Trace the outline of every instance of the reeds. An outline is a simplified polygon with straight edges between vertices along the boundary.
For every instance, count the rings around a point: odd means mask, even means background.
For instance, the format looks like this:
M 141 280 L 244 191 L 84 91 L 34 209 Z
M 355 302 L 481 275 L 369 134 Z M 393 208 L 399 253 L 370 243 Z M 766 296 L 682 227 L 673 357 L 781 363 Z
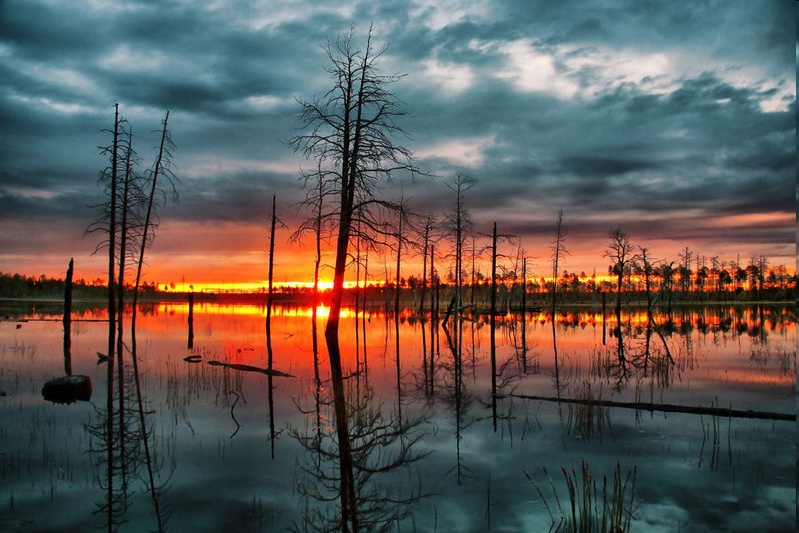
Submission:
M 706 443 L 710 441 L 710 470 L 717 471 L 720 464 L 720 455 L 721 447 L 720 442 L 721 432 L 720 415 L 713 412 L 710 416 L 710 421 L 706 426 L 704 418 L 700 413 L 700 420 L 703 435 L 698 465 L 698 469 L 702 467 Z M 733 417 L 727 417 L 727 435 L 728 463 L 732 465 L 731 421 Z M 717 397 L 714 402 L 711 402 L 711 408 L 717 407 L 718 401 Z
M 542 468 L 550 487 L 557 510 L 557 514 L 549 504 L 543 490 L 525 470 L 524 474 L 538 492 L 551 519 L 550 531 L 574 533 L 625 533 L 630 531 L 633 516 L 632 512 L 637 466 L 628 472 L 623 479 L 620 465 L 617 461 L 610 487 L 607 474 L 602 477 L 601 494 L 598 488 L 597 480 L 592 474 L 586 461 L 582 461 L 579 475 L 573 468 L 570 472 L 564 467 L 560 467 L 565 479 L 569 499 L 568 507 L 564 508 L 553 480 L 546 468 Z
M 612 430 L 609 415 L 609 408 L 602 406 L 602 396 L 601 387 L 598 395 L 595 395 L 590 382 L 585 381 L 582 388 L 576 392 L 575 396 L 579 402 L 572 404 L 568 404 L 568 410 L 567 429 L 570 434 L 573 430 L 581 438 L 589 439 L 597 432 L 601 439 L 605 425 Z

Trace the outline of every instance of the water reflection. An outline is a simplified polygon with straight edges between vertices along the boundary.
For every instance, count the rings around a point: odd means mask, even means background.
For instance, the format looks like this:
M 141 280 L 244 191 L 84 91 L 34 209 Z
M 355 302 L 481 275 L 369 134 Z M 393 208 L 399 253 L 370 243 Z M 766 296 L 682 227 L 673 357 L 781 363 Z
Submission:
M 126 350 L 122 403 L 118 387 L 106 388 L 106 364 L 97 365 L 96 353 L 103 342 L 103 311 L 73 311 L 71 349 L 73 373 L 89 375 L 99 385 L 91 401 L 98 414 L 42 403 L 38 387 L 64 364 L 61 331 L 49 315 L 25 308 L 0 326 L 0 388 L 8 393 L 1 407 L 6 427 L 0 437 L 13 451 L 0 456 L 2 488 L 14 487 L 14 515 L 27 520 L 50 508 L 48 526 L 84 531 L 97 523 L 92 507 L 73 501 L 120 501 L 109 521 L 123 530 L 159 529 L 156 511 L 170 528 L 202 530 L 340 529 L 345 516 L 349 530 L 374 528 L 469 531 L 495 528 L 513 531 L 547 529 L 549 519 L 522 473 L 591 463 L 592 470 L 610 472 L 618 459 L 626 470 L 638 465 L 636 529 L 718 526 L 745 522 L 750 529 L 794 523 L 795 479 L 783 466 L 796 457 L 795 422 L 737 418 L 738 411 L 795 413 L 795 323 L 792 311 L 780 307 L 672 309 L 672 316 L 629 311 L 603 317 L 600 310 L 515 314 L 453 316 L 445 326 L 431 312 L 352 310 L 341 319 L 341 396 L 336 395 L 326 351 L 318 345 L 318 309 L 276 307 L 265 331 L 266 308 L 195 303 L 192 309 L 194 344 L 187 348 L 188 304 L 150 304 L 139 308 L 136 359 Z M 92 448 L 84 487 L 58 478 L 56 461 L 38 464 L 49 453 L 75 458 Z M 747 498 L 767 511 L 761 521 L 733 510 L 721 518 L 706 508 Z M 346 416 L 349 456 L 341 454 L 335 414 Z M 96 434 L 89 446 L 78 434 L 89 417 Z M 135 400 L 134 360 L 139 366 L 142 407 Z M 672 405 L 708 408 L 704 411 L 657 411 Z M 104 408 L 108 396 L 115 412 L 111 433 Z M 148 445 L 154 471 L 146 471 Z M 108 483 L 108 456 L 115 465 Z M 17 330 L 13 320 L 28 320 Z
M 396 407 L 386 414 L 383 406 L 368 389 L 359 389 L 353 380 L 345 384 L 344 406 L 335 406 L 336 397 L 319 398 L 319 410 L 315 420 L 328 422 L 311 424 L 294 432 L 295 437 L 307 451 L 306 461 L 300 464 L 301 474 L 298 480 L 298 488 L 303 496 L 302 528 L 317 531 L 372 531 L 389 529 L 401 523 L 413 510 L 413 504 L 424 496 L 419 474 L 411 470 L 412 465 L 424 458 L 426 453 L 415 448 L 425 434 L 419 429 L 425 418 L 402 416 Z M 348 438 L 350 454 L 342 454 L 338 434 L 330 424 L 330 418 L 342 408 L 347 418 Z

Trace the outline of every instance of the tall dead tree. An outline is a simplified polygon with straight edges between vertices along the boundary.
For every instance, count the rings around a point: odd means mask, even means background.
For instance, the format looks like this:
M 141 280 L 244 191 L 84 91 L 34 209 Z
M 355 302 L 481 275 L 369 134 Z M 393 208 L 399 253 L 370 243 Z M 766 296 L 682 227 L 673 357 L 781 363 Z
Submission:
M 395 135 L 404 133 L 396 121 L 407 114 L 388 86 L 402 77 L 398 75 L 381 75 L 377 65 L 386 48 L 376 49 L 373 43 L 373 27 L 369 28 L 364 48 L 357 48 L 354 29 L 324 47 L 330 64 L 326 68 L 333 81 L 333 87 L 320 99 L 301 101 L 301 127 L 308 132 L 292 138 L 291 144 L 325 169 L 330 185 L 328 199 L 333 202 L 332 212 L 337 222 L 336 251 L 330 312 L 325 329 L 336 405 L 336 424 L 340 447 L 342 487 L 353 487 L 352 454 L 348 440 L 348 427 L 339 341 L 339 328 L 349 248 L 355 216 L 360 212 L 368 213 L 371 207 L 380 203 L 377 194 L 381 187 L 394 173 L 415 171 L 410 151 L 393 141 Z M 341 500 L 341 516 L 345 531 L 359 530 L 355 494 L 344 494 Z
M 639 246 L 639 254 L 641 262 L 641 266 L 644 276 L 645 286 L 645 290 L 647 301 L 647 313 L 651 321 L 652 315 L 652 309 L 654 305 L 651 293 L 651 279 L 654 272 L 654 265 L 647 248 Z
M 451 209 L 447 214 L 445 222 L 447 230 L 454 236 L 454 259 L 455 263 L 454 270 L 454 278 L 455 288 L 453 298 L 456 307 L 460 307 L 462 303 L 463 263 L 464 248 L 466 233 L 471 225 L 471 221 L 465 203 L 465 195 L 478 181 L 459 171 L 452 182 L 445 185 L 456 195 Z
M 156 208 L 160 182 L 166 180 L 172 191 L 173 198 L 177 201 L 177 193 L 175 187 L 175 177 L 171 169 L 174 144 L 168 129 L 169 111 L 166 111 L 160 132 L 160 140 L 157 155 L 148 176 L 149 193 L 146 197 L 138 254 L 132 301 L 131 324 L 131 354 L 139 417 L 148 476 L 149 492 L 153 505 L 158 531 L 165 531 L 166 521 L 159 499 L 160 489 L 156 487 L 154 460 L 152 456 L 145 417 L 145 413 L 136 346 L 136 324 L 138 297 L 146 249 L 151 245 L 154 238 L 154 229 L 157 225 Z
M 563 209 L 558 211 L 554 237 L 551 248 L 552 252 L 553 275 L 552 296 L 552 310 L 553 322 L 555 317 L 557 301 L 556 300 L 560 262 L 569 253 L 565 246 L 566 231 L 563 222 Z
M 619 228 L 611 228 L 609 236 L 610 241 L 603 255 L 611 260 L 610 271 L 617 276 L 617 283 L 616 314 L 619 318 L 621 311 L 621 295 L 623 288 L 623 281 L 625 272 L 630 266 L 634 259 L 633 250 L 633 245 L 630 243 L 629 236 Z
M 115 493 L 114 480 L 114 407 L 113 399 L 115 335 L 116 331 L 116 297 L 115 290 L 116 268 L 115 255 L 116 251 L 117 203 L 117 189 L 119 158 L 120 135 L 123 121 L 119 113 L 119 103 L 115 107 L 115 115 L 112 142 L 109 155 L 110 159 L 110 171 L 107 176 L 109 182 L 108 195 L 108 219 L 107 223 L 108 239 L 108 314 L 107 372 L 106 431 L 107 446 L 106 455 L 107 478 L 106 497 L 108 502 L 107 517 L 107 525 L 110 532 L 114 521 L 114 509 L 112 505 Z M 100 150 L 108 152 L 107 148 Z
M 175 146 L 168 128 L 169 118 L 169 112 L 167 109 L 160 132 L 160 141 L 156 158 L 148 177 L 149 192 L 147 198 L 138 258 L 136 262 L 136 276 L 134 284 L 133 303 L 133 308 L 131 320 L 132 342 L 135 347 L 135 330 L 136 308 L 146 249 L 152 244 L 154 237 L 154 229 L 157 225 L 157 219 L 156 210 L 160 184 L 165 180 L 172 193 L 173 200 L 177 201 L 177 193 L 175 187 L 176 179 L 172 171 L 172 159 Z
M 268 260 L 267 303 L 265 323 L 267 339 L 268 359 L 268 368 L 271 370 L 273 362 L 272 358 L 271 339 L 271 318 L 272 310 L 273 288 L 274 257 L 275 245 L 275 233 L 277 221 L 276 208 L 276 196 L 273 194 L 272 203 L 272 209 L 270 230 L 269 251 Z

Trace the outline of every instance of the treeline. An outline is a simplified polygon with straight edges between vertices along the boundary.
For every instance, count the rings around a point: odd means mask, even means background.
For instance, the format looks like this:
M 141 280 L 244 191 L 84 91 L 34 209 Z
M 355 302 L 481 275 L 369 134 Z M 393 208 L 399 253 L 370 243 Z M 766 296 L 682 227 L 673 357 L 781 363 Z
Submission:
M 0 272 L 0 298 L 27 299 L 63 299 L 65 290 L 65 279 L 51 278 L 43 274 L 37 277 L 17 273 L 13 274 Z M 104 300 L 107 296 L 108 290 L 106 282 L 100 278 L 90 281 L 83 279 L 73 280 L 72 288 L 74 298 L 82 300 Z M 141 292 L 152 296 L 158 293 L 158 287 L 156 283 L 145 283 L 140 288 Z
M 720 302 L 792 301 L 795 297 L 796 275 L 784 273 L 782 269 L 776 268 L 767 272 L 763 278 L 762 289 L 757 277 L 751 281 L 740 276 L 739 282 L 719 280 L 715 274 L 707 278 L 700 277 L 684 285 L 678 280 L 670 286 L 661 275 L 650 278 L 650 298 L 654 298 L 656 305 Z M 23 299 L 63 299 L 65 283 L 63 279 L 0 272 L 0 298 Z M 606 279 L 598 281 L 597 276 L 564 272 L 558 279 L 558 300 L 564 305 L 573 304 L 598 303 L 616 292 L 616 283 Z M 392 281 L 370 282 L 367 288 L 347 288 L 345 298 L 350 305 L 357 298 L 369 307 L 390 307 L 397 292 L 397 283 Z M 521 279 L 512 272 L 506 272 L 498 279 L 497 296 L 499 309 L 512 310 L 521 307 L 523 286 Z M 485 307 L 490 299 L 491 280 L 478 274 L 473 284 L 467 279 L 461 287 L 462 303 L 479 308 Z M 265 304 L 268 297 L 266 290 L 253 291 L 222 291 L 215 293 L 197 293 L 196 297 L 203 301 L 209 301 Z M 188 295 L 165 284 L 144 281 L 139 289 L 143 301 L 184 301 Z M 551 302 L 552 279 L 526 279 L 526 300 L 528 307 L 543 307 Z M 290 286 L 274 288 L 273 303 L 312 305 L 314 297 L 312 288 Z M 73 280 L 73 294 L 76 299 L 103 301 L 107 295 L 107 284 L 100 278 L 89 281 L 84 279 Z M 412 275 L 399 281 L 399 292 L 403 307 L 417 308 L 422 302 L 422 279 Z M 623 282 L 623 293 L 626 303 L 647 303 L 647 294 L 644 280 L 634 275 Z M 447 305 L 456 287 L 451 279 L 440 280 L 437 276 L 427 281 L 425 291 L 430 297 L 436 297 Z M 329 291 L 321 291 L 317 303 L 329 305 Z

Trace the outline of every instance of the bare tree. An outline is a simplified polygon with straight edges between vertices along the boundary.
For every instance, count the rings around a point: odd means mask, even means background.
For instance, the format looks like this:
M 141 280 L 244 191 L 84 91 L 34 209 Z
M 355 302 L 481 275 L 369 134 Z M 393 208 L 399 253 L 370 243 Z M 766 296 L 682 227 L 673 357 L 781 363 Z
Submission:
M 642 273 L 644 274 L 645 286 L 645 292 L 647 300 L 647 311 L 649 319 L 652 320 L 652 310 L 654 303 L 652 300 L 651 291 L 651 279 L 655 270 L 655 266 L 647 248 L 639 246 Z
M 424 310 L 425 298 L 428 281 L 428 259 L 431 255 L 431 251 L 434 246 L 431 233 L 435 230 L 437 224 L 434 215 L 428 214 L 423 223 L 423 232 L 422 234 L 423 252 L 422 262 L 423 268 L 421 284 L 421 292 L 418 313 L 424 317 Z M 432 284 L 432 272 L 430 272 L 431 286 Z
M 463 265 L 464 245 L 467 232 L 472 224 L 465 203 L 465 194 L 476 185 L 477 180 L 468 176 L 459 170 L 452 183 L 446 183 L 447 187 L 456 195 L 451 209 L 447 214 L 445 221 L 446 230 L 454 236 L 455 245 L 454 256 L 455 261 L 454 274 L 455 291 L 453 297 L 455 305 L 459 308 L 462 304 L 462 289 L 464 269 Z
M 553 323 L 556 310 L 556 297 L 559 268 L 560 261 L 569 253 L 565 245 L 566 231 L 563 222 L 563 211 L 561 208 L 558 212 L 554 238 L 551 247 L 552 253 L 553 275 L 552 300 L 552 309 Z
M 611 229 L 609 234 L 610 242 L 606 250 L 603 255 L 611 260 L 610 271 L 617 276 L 618 281 L 616 305 L 616 315 L 620 317 L 621 307 L 621 295 L 625 270 L 629 268 L 634 259 L 632 251 L 633 247 L 627 234 L 618 227 Z
M 152 241 L 152 228 L 156 225 L 154 209 L 159 174 L 171 182 L 172 176 L 169 168 L 171 144 L 167 128 L 167 119 L 164 120 L 160 147 L 154 168 L 146 175 L 139 174 L 134 167 L 140 162 L 132 147 L 132 136 L 126 120 L 121 117 L 118 103 L 115 107 L 115 118 L 111 145 L 99 149 L 110 157 L 110 166 L 101 173 L 100 182 L 105 185 L 105 199 L 97 207 L 101 216 L 87 229 L 88 233 L 97 231 L 109 235 L 97 246 L 98 250 L 107 246 L 109 262 L 108 300 L 109 324 L 107 366 L 107 400 L 104 426 L 96 428 L 102 435 L 107 467 L 106 500 L 101 506 L 106 515 L 108 528 L 113 529 L 126 510 L 125 496 L 131 476 L 139 463 L 138 455 L 142 440 L 149 476 L 151 496 L 155 505 L 159 531 L 164 529 L 164 521 L 156 494 L 153 459 L 150 454 L 136 354 L 135 327 L 137 296 L 145 250 Z M 131 352 L 133 364 L 133 376 L 124 365 L 123 321 L 126 272 L 133 264 L 137 264 L 131 327 Z M 131 397 L 126 382 L 135 379 L 135 399 Z M 140 429 L 136 431 L 133 416 L 137 412 Z M 118 401 L 118 407 L 114 407 L 114 396 Z M 131 408 L 137 398 L 138 406 Z
M 155 236 L 154 231 L 158 224 L 157 212 L 159 192 L 163 190 L 160 186 L 166 181 L 168 186 L 171 190 L 173 200 L 177 202 L 177 192 L 175 188 L 175 183 L 177 179 L 172 171 L 172 162 L 175 146 L 168 128 L 169 111 L 167 111 L 163 120 L 157 154 L 152 168 L 148 174 L 148 184 L 150 188 L 147 198 L 138 258 L 136 262 L 137 269 L 134 288 L 132 326 L 132 333 L 135 337 L 136 305 L 141 279 L 146 250 L 152 243 Z
M 322 160 L 318 160 L 316 170 L 311 172 L 304 172 L 302 178 L 308 188 L 305 199 L 295 207 L 310 209 L 312 215 L 301 223 L 297 230 L 290 237 L 290 242 L 301 242 L 306 233 L 313 233 L 315 242 L 315 253 L 313 280 L 314 309 L 318 303 L 318 288 L 320 271 L 322 264 L 322 241 L 327 242 L 334 228 L 335 215 L 329 211 L 325 201 L 330 194 L 333 182 L 332 172 L 322 167 Z
M 341 455 L 341 478 L 345 487 L 353 486 L 351 451 L 348 439 L 347 413 L 343 387 L 339 333 L 340 316 L 350 241 L 353 235 L 353 222 L 359 213 L 369 214 L 370 207 L 383 203 L 377 196 L 380 189 L 395 173 L 415 171 L 410 151 L 395 142 L 393 137 L 405 134 L 396 121 L 407 114 L 400 106 L 400 102 L 388 88 L 390 84 L 401 79 L 400 75 L 380 75 L 378 63 L 386 48 L 376 50 L 372 41 L 373 27 L 369 28 L 364 48 L 357 48 L 354 28 L 325 47 L 329 62 L 326 68 L 333 81 L 333 87 L 320 99 L 301 101 L 301 127 L 308 132 L 291 139 L 291 146 L 317 161 L 328 184 L 328 197 L 333 203 L 332 213 L 337 222 L 336 251 L 330 312 L 325 330 L 336 402 L 336 423 Z M 351 493 L 341 496 L 341 517 L 346 529 L 358 530 L 356 495 Z
M 683 293 L 687 293 L 691 288 L 691 276 L 693 273 L 691 269 L 691 263 L 693 256 L 693 252 L 686 246 L 683 252 L 679 254 L 680 260 L 683 262 L 678 266 L 681 280 L 681 289 Z
M 383 184 L 398 172 L 418 172 L 413 163 L 410 151 L 394 142 L 393 137 L 405 133 L 395 121 L 408 114 L 400 108 L 400 102 L 388 89 L 388 85 L 401 79 L 402 75 L 380 75 L 377 63 L 386 49 L 375 50 L 372 40 L 373 27 L 370 27 L 364 50 L 356 48 L 354 30 L 324 47 L 331 64 L 326 69 L 334 81 L 334 87 L 320 100 L 302 101 L 301 125 L 310 132 L 292 138 L 291 144 L 306 155 L 332 167 L 322 171 L 329 186 L 326 190 L 336 207 L 329 213 L 338 221 L 333 293 L 330 315 L 326 329 L 326 338 L 332 339 L 338 330 L 339 314 L 349 247 L 355 217 L 377 203 L 387 204 L 376 196 Z
M 114 129 L 104 131 L 112 136 L 111 144 L 99 148 L 100 152 L 109 157 L 109 166 L 100 173 L 98 184 L 104 187 L 104 202 L 95 206 L 99 212 L 99 217 L 87 228 L 87 233 L 99 232 L 107 234 L 107 238 L 97 245 L 95 253 L 107 245 L 108 259 L 108 283 L 107 300 L 108 320 L 106 417 L 103 428 L 106 441 L 106 455 L 105 462 L 107 470 L 106 498 L 107 506 L 105 510 L 107 528 L 111 531 L 114 523 L 124 510 L 119 510 L 112 505 L 117 488 L 114 483 L 115 471 L 115 435 L 114 396 L 116 333 L 117 296 L 116 292 L 118 205 L 120 167 L 122 163 L 122 137 L 125 133 L 125 119 L 120 115 L 118 102 L 115 106 Z

